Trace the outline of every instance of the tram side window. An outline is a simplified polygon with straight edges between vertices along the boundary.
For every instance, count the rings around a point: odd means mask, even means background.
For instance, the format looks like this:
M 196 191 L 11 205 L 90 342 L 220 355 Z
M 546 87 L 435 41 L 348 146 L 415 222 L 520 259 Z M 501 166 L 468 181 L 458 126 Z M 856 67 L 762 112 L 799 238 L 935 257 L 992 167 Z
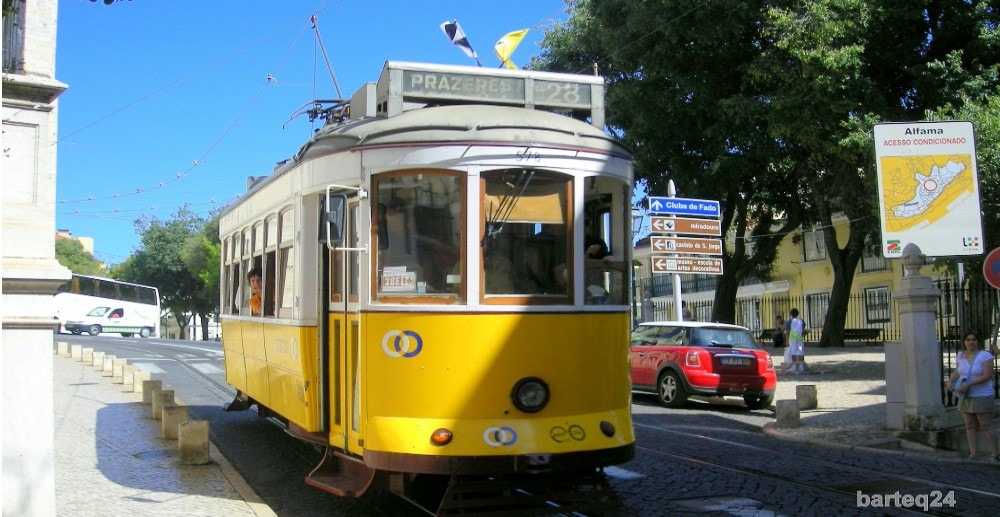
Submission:
M 586 183 L 585 217 L 584 268 L 584 302 L 591 305 L 628 303 L 631 268 L 626 259 L 631 255 L 626 251 L 630 245 L 629 224 L 631 216 L 629 205 L 625 201 L 630 193 L 623 182 L 614 178 L 596 178 Z
M 449 173 L 423 170 L 379 178 L 375 181 L 376 205 L 378 292 L 380 296 L 444 296 L 451 299 L 457 294 L 462 295 L 462 278 L 461 247 L 463 231 L 463 193 L 464 177 Z
M 560 265 L 567 262 L 569 200 L 571 182 L 568 176 L 529 169 L 508 169 L 483 173 L 483 215 L 485 223 L 482 240 L 483 282 L 485 295 L 507 295 L 554 296 L 562 301 L 567 293 L 567 282 L 556 274 L 561 271 Z

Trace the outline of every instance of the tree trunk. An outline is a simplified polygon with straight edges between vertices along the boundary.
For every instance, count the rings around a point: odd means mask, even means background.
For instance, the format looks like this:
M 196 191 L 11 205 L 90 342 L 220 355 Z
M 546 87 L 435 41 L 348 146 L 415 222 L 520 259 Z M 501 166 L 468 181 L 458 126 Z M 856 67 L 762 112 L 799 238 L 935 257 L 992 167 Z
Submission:
M 828 309 L 824 319 L 822 336 L 819 342 L 819 347 L 844 346 L 844 329 L 855 272 L 863 254 L 866 240 L 866 232 L 852 220 L 848 225 L 849 238 L 843 249 L 838 247 L 835 227 L 828 211 L 821 207 L 821 219 L 824 226 L 823 234 L 829 260 L 833 269 L 834 279 L 830 294 Z

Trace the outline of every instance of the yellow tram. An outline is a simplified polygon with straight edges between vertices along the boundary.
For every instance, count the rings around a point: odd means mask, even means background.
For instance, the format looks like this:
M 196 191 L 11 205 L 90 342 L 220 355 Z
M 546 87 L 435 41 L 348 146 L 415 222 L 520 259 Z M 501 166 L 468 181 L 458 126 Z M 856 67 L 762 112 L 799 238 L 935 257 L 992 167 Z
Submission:
M 628 361 L 630 313 L 632 160 L 629 152 L 604 132 L 603 81 L 601 77 L 530 71 L 434 65 L 387 61 L 377 83 L 367 83 L 347 101 L 316 106 L 314 114 L 327 122 L 298 152 L 267 177 L 252 179 L 247 193 L 223 212 L 219 229 L 223 244 L 221 308 L 227 382 L 239 391 L 230 411 L 252 407 L 285 423 L 290 433 L 328 447 L 323 461 L 305 482 L 345 497 L 389 490 L 418 501 L 436 496 L 444 513 L 462 481 L 483 480 L 492 487 L 535 479 L 602 479 L 603 467 L 628 461 L 634 454 Z M 250 271 L 260 275 L 259 290 L 252 290 L 246 276 Z

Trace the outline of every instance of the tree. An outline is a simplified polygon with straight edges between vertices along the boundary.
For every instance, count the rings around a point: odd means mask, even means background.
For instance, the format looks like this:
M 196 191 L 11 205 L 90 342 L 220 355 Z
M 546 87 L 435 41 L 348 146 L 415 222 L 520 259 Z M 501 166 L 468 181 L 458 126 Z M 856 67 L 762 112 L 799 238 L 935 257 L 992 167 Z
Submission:
M 812 173 L 802 177 L 801 190 L 815 209 L 807 223 L 823 228 L 825 245 L 835 275 L 819 346 L 840 345 L 855 272 L 864 252 L 879 241 L 877 178 L 871 133 L 873 124 L 884 121 L 924 120 L 934 109 L 955 103 L 960 105 L 995 89 L 997 82 L 997 13 L 972 3 L 848 0 L 816 0 L 769 10 L 766 35 L 773 42 L 756 65 L 761 91 L 767 91 L 772 107 L 765 115 L 773 136 L 784 142 L 794 159 Z M 848 237 L 841 247 L 832 222 L 835 215 L 845 215 L 849 222 Z
M 141 236 L 141 248 L 115 269 L 115 274 L 125 281 L 158 287 L 162 305 L 176 320 L 181 331 L 181 339 L 186 339 L 186 328 L 192 314 L 203 308 L 199 295 L 203 288 L 203 282 L 195 271 L 190 270 L 182 257 L 182 251 L 190 238 L 199 233 L 205 225 L 205 220 L 183 207 L 168 221 L 151 218 L 138 219 L 134 223 L 136 231 Z
M 737 290 L 743 279 L 768 276 L 781 240 L 796 228 L 808 207 L 797 186 L 804 172 L 766 126 L 770 101 L 753 80 L 756 71 L 751 67 L 771 43 L 762 34 L 767 6 L 733 0 L 697 4 L 675 1 L 646 2 L 637 0 L 602 1 L 582 0 L 573 3 L 568 23 L 546 30 L 542 54 L 532 61 L 532 68 L 576 72 L 587 70 L 595 63 L 607 80 L 608 128 L 634 151 L 637 179 L 647 181 L 651 192 L 665 192 L 668 180 L 674 180 L 681 197 L 717 199 L 722 203 L 722 234 L 735 237 L 726 243 L 723 257 L 724 273 L 717 284 L 712 320 L 734 322 Z
M 999 11 L 986 2 L 952 2 L 897 0 L 848 0 L 770 1 L 763 5 L 734 1 L 703 3 L 627 0 L 608 1 L 584 0 L 572 2 L 569 22 L 546 31 L 542 55 L 532 62 L 532 67 L 579 72 L 596 62 L 607 79 L 608 126 L 635 151 L 637 176 L 659 191 L 672 178 L 684 197 L 719 198 L 723 206 L 723 232 L 736 238 L 725 246 L 725 271 L 716 291 L 713 319 L 733 321 L 736 289 L 743 278 L 768 272 L 778 242 L 802 222 L 822 228 L 835 278 L 821 344 L 839 344 L 855 270 L 865 250 L 877 237 L 878 208 L 871 128 L 875 122 L 921 120 L 937 107 L 960 104 L 996 93 L 1000 41 L 997 32 Z M 832 222 L 835 215 L 847 216 L 851 230 L 844 244 L 837 241 Z
M 69 269 L 74 273 L 86 275 L 98 275 L 106 273 L 104 267 L 90 252 L 86 251 L 79 240 L 71 238 L 56 238 L 55 243 L 55 254 L 58 262 Z
M 199 232 L 188 237 L 181 253 L 181 258 L 188 270 L 200 281 L 201 287 L 193 295 L 192 303 L 194 312 L 199 315 L 203 339 L 208 340 L 208 328 L 211 318 L 218 313 L 218 307 L 220 288 L 220 267 L 221 247 L 218 228 L 219 218 L 217 214 L 212 219 L 206 222 Z

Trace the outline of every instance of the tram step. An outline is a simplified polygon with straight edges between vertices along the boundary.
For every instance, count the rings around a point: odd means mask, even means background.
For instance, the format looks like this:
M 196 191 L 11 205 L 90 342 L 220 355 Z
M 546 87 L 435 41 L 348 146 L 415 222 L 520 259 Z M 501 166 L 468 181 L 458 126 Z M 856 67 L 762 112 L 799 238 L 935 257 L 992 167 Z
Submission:
M 361 461 L 344 455 L 328 447 L 323 459 L 305 479 L 306 484 L 343 497 L 360 497 L 368 493 L 379 493 L 383 492 L 387 484 L 385 477 L 375 470 L 368 467 Z

